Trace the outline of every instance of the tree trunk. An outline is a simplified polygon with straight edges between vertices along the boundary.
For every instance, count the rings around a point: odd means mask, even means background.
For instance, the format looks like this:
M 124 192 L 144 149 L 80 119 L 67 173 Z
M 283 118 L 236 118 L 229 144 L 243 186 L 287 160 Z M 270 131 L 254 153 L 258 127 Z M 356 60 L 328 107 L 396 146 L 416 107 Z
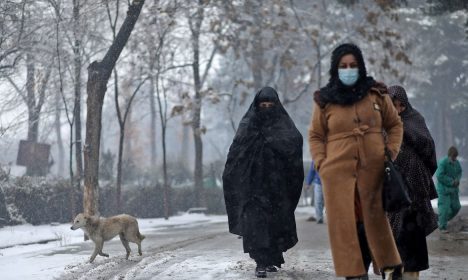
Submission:
M 123 148 L 125 136 L 125 129 L 123 126 L 120 130 L 119 145 L 118 157 L 117 170 L 117 179 L 116 186 L 117 184 L 116 195 L 116 199 L 115 203 L 116 207 L 116 213 L 120 213 L 121 209 L 121 194 L 122 174 L 122 166 Z
M 165 125 L 163 125 L 162 130 L 162 135 L 163 141 L 162 145 L 163 151 L 163 167 L 164 193 L 164 198 L 163 202 L 164 206 L 164 216 L 166 220 L 169 219 L 170 209 L 169 185 L 168 180 L 167 169 L 166 148 L 166 129 Z
M 125 139 L 125 134 L 126 124 L 129 119 L 131 123 L 131 107 L 133 100 L 140 88 L 144 83 L 146 79 L 141 82 L 137 87 L 130 98 L 125 105 L 124 115 L 122 116 L 118 99 L 119 95 L 118 84 L 118 78 L 117 71 L 114 71 L 115 83 L 115 101 L 117 116 L 119 124 L 120 131 L 119 146 L 118 158 L 117 173 L 117 186 L 116 190 L 115 211 L 116 213 L 120 213 L 122 209 L 121 205 L 122 199 L 121 201 L 122 178 L 123 176 L 122 171 L 123 159 L 124 143 L 125 145 L 125 149 L 127 152 L 127 160 L 131 160 L 131 154 L 132 149 L 131 144 L 131 139 Z
M 125 153 L 124 154 L 125 161 L 126 161 L 131 164 L 133 157 L 133 152 L 132 154 L 133 149 L 132 134 L 132 115 L 133 111 L 128 103 L 126 105 L 127 115 L 124 126 L 127 126 L 127 131 L 126 135 L 127 135 L 126 139 L 124 141 L 125 148 L 124 149 Z M 125 124 L 129 124 L 128 126 Z
M 81 181 L 83 177 L 83 166 L 82 143 L 81 109 L 81 71 L 82 63 L 80 51 L 81 45 L 81 35 L 79 31 L 80 21 L 80 7 L 79 0 L 73 0 L 73 19 L 74 17 L 73 26 L 74 37 L 75 39 L 73 48 L 74 58 L 74 77 L 75 81 L 74 88 L 74 92 L 75 96 L 74 101 L 74 108 L 75 136 L 75 148 L 76 170 L 76 174 L 77 180 L 75 181 L 77 190 L 81 188 Z
M 98 214 L 99 210 L 98 203 L 99 199 L 98 188 L 99 159 L 100 153 L 100 142 L 101 128 L 102 110 L 103 102 L 107 87 L 107 83 L 117 60 L 120 55 L 123 48 L 126 44 L 138 18 L 145 0 L 134 0 L 130 6 L 125 19 L 114 41 L 107 52 L 103 60 L 99 62 L 95 61 L 88 68 L 87 95 L 88 93 L 87 103 L 86 136 L 84 150 L 84 191 L 83 204 L 85 213 L 91 215 Z
M 52 65 L 49 65 L 41 82 L 37 91 L 36 90 L 35 75 L 35 68 L 34 59 L 32 54 L 28 53 L 26 58 L 27 70 L 27 79 L 26 83 L 27 93 L 26 100 L 28 111 L 28 132 L 27 139 L 32 142 L 37 143 L 39 136 L 39 126 L 40 114 L 45 97 L 45 92 L 47 83 L 51 73 Z M 42 166 L 35 164 L 33 164 L 27 167 L 26 175 L 31 176 L 44 176 L 48 171 L 48 166 Z M 36 91 L 37 93 L 37 98 L 36 95 Z
M 195 25 L 190 21 L 192 37 L 193 57 L 193 62 L 192 66 L 194 79 L 194 86 L 195 94 L 193 100 L 192 130 L 194 139 L 195 157 L 194 180 L 195 193 L 197 206 L 205 206 L 205 200 L 203 186 L 203 147 L 201 125 L 201 106 L 202 104 L 200 91 L 201 89 L 200 66 L 200 59 L 199 40 L 201 27 L 204 17 L 203 0 L 199 0 L 198 3 L 197 13 L 195 15 Z
M 88 69 L 88 76 L 87 91 L 88 95 L 87 100 L 86 138 L 84 149 L 84 190 L 83 205 L 85 213 L 91 215 L 98 214 L 98 203 L 99 199 L 98 186 L 99 158 L 100 152 L 101 119 L 102 117 L 102 109 L 108 78 L 106 78 L 104 74 L 105 70 L 101 68 L 101 63 L 97 62 L 93 62 Z
M 170 209 L 169 185 L 167 173 L 167 156 L 166 138 L 167 120 L 168 122 L 167 115 L 167 97 L 164 91 L 164 101 L 165 107 L 163 104 L 159 88 L 159 72 L 156 76 L 156 90 L 159 112 L 161 126 L 161 130 L 163 159 L 163 196 L 164 216 L 166 220 L 169 219 Z M 158 69 L 160 69 L 159 64 L 159 56 L 158 59 Z
M 157 163 L 157 142 L 156 138 L 157 122 L 156 118 L 157 118 L 156 106 L 154 98 L 154 77 L 151 77 L 150 82 L 150 92 L 149 96 L 150 112 L 150 133 L 151 161 L 151 168 L 155 170 Z M 151 72 L 149 73 L 152 73 L 152 69 Z
M 70 148 L 69 149 L 69 165 L 70 185 L 70 192 L 71 212 L 71 219 L 74 219 L 78 211 L 77 210 L 77 200 L 76 198 L 74 185 L 75 183 L 73 169 L 73 123 L 70 123 L 70 128 L 69 126 L 70 131 L 70 135 L 69 144 Z M 85 237 L 85 240 L 87 240 L 87 237 Z
M 62 136 L 61 131 L 61 110 L 59 104 L 61 104 L 61 98 L 60 93 L 61 92 L 57 91 L 55 97 L 55 102 L 56 106 L 55 111 L 55 130 L 57 139 L 58 155 L 58 164 L 57 173 L 60 177 L 64 175 L 64 165 L 65 153 Z
M 264 55 L 262 35 L 262 17 L 256 16 L 259 12 L 261 8 L 262 3 L 256 3 L 250 2 L 251 15 L 253 15 L 255 25 L 253 28 L 253 38 L 252 43 L 253 47 L 251 68 L 253 77 L 255 90 L 258 90 L 264 86 L 263 81 L 263 74 L 264 60 L 263 55 Z
M 120 213 L 121 207 L 121 195 L 122 173 L 123 147 L 125 136 L 125 124 L 122 120 L 118 99 L 119 97 L 119 84 L 118 73 L 115 68 L 113 72 L 114 74 L 114 94 L 116 110 L 119 123 L 119 130 L 120 128 L 119 139 L 118 153 L 117 170 L 116 193 L 114 205 L 114 210 L 115 214 Z M 113 28 L 114 35 L 115 37 L 115 31 Z
M 200 123 L 200 115 L 198 115 L 198 123 L 194 122 L 192 129 L 193 129 L 193 133 L 195 148 L 195 160 L 194 179 L 196 195 L 196 199 L 198 206 L 202 207 L 206 205 L 205 201 L 203 185 L 203 145 L 201 136 Z M 200 114 L 199 108 L 196 113 Z
M 30 141 L 37 142 L 38 138 L 38 117 L 36 111 L 35 88 L 36 87 L 35 82 L 35 67 L 32 55 L 28 53 L 26 58 L 27 68 L 26 86 L 27 94 L 28 119 L 28 132 L 27 139 Z
M 186 170 L 190 169 L 187 163 L 189 159 L 189 142 L 190 128 L 187 124 L 186 126 L 182 120 L 182 124 L 181 126 L 182 130 L 181 141 L 181 147 L 179 155 L 180 166 Z

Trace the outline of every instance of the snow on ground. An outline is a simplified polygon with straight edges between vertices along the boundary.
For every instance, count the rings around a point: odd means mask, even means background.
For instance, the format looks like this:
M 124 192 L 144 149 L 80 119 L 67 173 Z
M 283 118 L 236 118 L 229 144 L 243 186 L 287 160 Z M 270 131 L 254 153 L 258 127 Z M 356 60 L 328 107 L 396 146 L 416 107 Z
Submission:
M 83 230 L 78 230 L 74 231 L 70 229 L 71 224 L 45 225 L 34 226 L 29 224 L 24 225 L 12 226 L 5 227 L 0 229 L 0 254 L 4 254 L 5 248 L 28 243 L 39 242 L 46 240 L 57 239 L 61 239 L 50 244 L 39 244 L 38 247 L 51 247 L 64 246 L 78 243 L 83 241 Z M 184 215 L 171 217 L 168 221 L 162 218 L 152 219 L 138 219 L 140 230 L 141 233 L 175 227 L 188 227 L 203 223 L 223 222 L 228 220 L 226 216 L 207 216 L 203 214 L 182 214 Z M 20 247 L 30 247 L 35 249 L 34 246 L 17 246 L 13 251 L 19 250 L 24 252 Z
M 315 216 L 315 208 L 312 206 L 300 206 L 296 208 L 295 213 L 298 214 L 308 214 L 314 216 Z
M 73 271 L 75 267 L 87 265 L 93 270 L 92 264 L 87 264 L 91 242 L 83 242 L 83 233 L 80 229 L 73 232 L 70 228 L 71 224 L 61 224 L 57 225 L 43 225 L 39 226 L 25 225 L 6 227 L 0 229 L 0 268 L 2 280 L 15 279 L 53 279 L 65 271 Z M 195 275 L 197 279 L 215 279 L 222 275 L 226 279 L 239 279 L 240 274 L 245 279 L 250 279 L 252 268 L 248 260 L 238 262 L 234 261 L 246 258 L 240 251 L 234 255 L 232 251 L 221 250 L 223 246 L 219 246 L 220 250 L 216 252 L 216 256 L 198 256 L 189 261 L 185 260 L 172 264 L 175 258 L 173 254 L 160 253 L 152 256 L 132 256 L 136 260 L 142 258 L 140 264 L 124 276 L 128 279 L 144 279 L 153 274 L 156 267 L 160 267 L 164 263 L 168 263 L 167 267 L 158 273 L 166 279 L 186 279 L 180 276 L 180 270 L 189 271 Z M 172 217 L 168 220 L 160 219 L 138 219 L 140 230 L 143 234 L 148 233 L 157 233 L 166 229 L 195 228 L 208 224 L 221 223 L 227 223 L 227 216 L 209 216 L 202 214 L 185 214 Z M 118 266 L 125 264 L 122 251 L 121 256 L 107 263 L 100 265 L 93 269 L 104 269 L 108 266 Z M 315 216 L 315 210 L 312 206 L 301 206 L 296 209 L 297 214 Z M 20 245 L 52 239 L 58 240 L 42 244 Z M 460 199 L 463 206 L 468 206 L 468 196 Z M 437 199 L 431 202 L 437 209 Z M 100 258 L 95 262 L 105 262 L 104 258 Z M 83 252 L 83 246 L 87 246 L 87 252 Z M 280 273 L 278 279 L 287 276 Z M 135 273 L 135 277 L 130 276 Z M 243 267 L 250 265 L 248 268 Z
M 78 230 L 74 231 L 70 229 L 71 224 L 61 224 L 55 226 L 47 225 L 34 226 L 30 225 L 8 226 L 0 229 L 0 268 L 2 280 L 13 279 L 51 279 L 63 272 L 64 268 L 77 263 L 84 263 L 89 259 L 89 255 L 80 253 L 80 245 L 84 242 L 83 237 L 83 230 Z M 162 218 L 154 219 L 138 219 L 140 230 L 143 234 L 169 228 L 192 227 L 199 226 L 203 224 L 227 222 L 227 216 L 215 216 L 200 214 L 182 214 L 184 215 L 171 217 L 168 221 Z M 23 244 L 37 242 L 50 239 L 60 239 L 44 244 L 20 245 Z M 70 255 L 70 251 L 76 253 Z
M 36 251 L 39 249 L 43 249 L 61 247 L 78 243 L 83 242 L 83 232 L 80 230 L 73 231 L 69 229 L 72 224 L 46 225 L 33 226 L 29 225 L 8 226 L 0 229 L 0 256 L 5 254 L 11 251 L 24 253 L 28 251 Z M 141 233 L 174 227 L 189 227 L 203 223 L 222 222 L 227 221 L 227 216 L 207 216 L 203 214 L 186 214 L 172 217 L 168 221 L 161 218 L 155 219 L 138 219 Z M 301 206 L 296 209 L 296 213 L 315 215 L 315 208 L 311 206 Z M 58 241 L 41 244 L 25 246 L 15 246 L 28 243 L 38 242 L 52 239 L 59 239 Z M 464 196 L 460 198 L 461 206 L 468 206 L 468 196 Z M 437 199 L 431 201 L 434 208 L 437 208 Z M 14 246 L 15 248 L 6 248 Z

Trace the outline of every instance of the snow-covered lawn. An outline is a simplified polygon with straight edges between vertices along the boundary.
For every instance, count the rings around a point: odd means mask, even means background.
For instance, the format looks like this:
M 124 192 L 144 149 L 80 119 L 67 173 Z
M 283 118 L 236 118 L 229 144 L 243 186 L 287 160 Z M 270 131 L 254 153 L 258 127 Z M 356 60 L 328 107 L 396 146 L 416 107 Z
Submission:
M 78 230 L 74 231 L 70 229 L 71 224 L 60 224 L 58 225 L 42 225 L 38 226 L 26 225 L 22 225 L 0 228 L 0 268 L 1 274 L 0 279 L 4 280 L 11 279 L 52 279 L 62 273 L 66 267 L 79 263 L 87 262 L 89 255 L 79 254 L 79 245 L 84 242 L 83 237 L 83 230 Z M 162 218 L 152 219 L 138 219 L 140 230 L 143 234 L 157 231 L 169 228 L 182 227 L 188 228 L 205 224 L 214 223 L 227 222 L 227 216 L 221 216 L 198 214 L 183 214 L 183 215 L 171 217 L 168 221 Z M 30 244 L 33 243 L 51 239 L 59 239 L 56 241 L 48 242 L 44 244 Z M 76 251 L 76 254 L 70 254 L 70 251 Z M 31 245 L 20 245 L 27 243 Z M 61 251 L 66 252 L 61 255 Z
M 83 242 L 83 230 L 78 230 L 74 231 L 70 229 L 71 224 L 45 225 L 34 226 L 27 224 L 28 225 L 9 226 L 0 229 L 0 254 L 4 254 L 4 250 L 9 249 L 8 247 L 30 243 L 38 243 L 45 240 L 60 239 L 54 242 L 48 242 L 51 244 L 39 244 L 38 247 L 46 248 L 50 247 L 65 246 L 81 242 Z M 171 217 L 168 221 L 162 218 L 150 219 L 138 219 L 138 221 L 141 233 L 173 227 L 193 226 L 201 223 L 220 222 L 227 221 L 227 216 L 207 216 L 203 214 L 182 214 L 184 215 Z M 35 246 L 23 246 L 32 248 Z M 19 249 L 20 246 L 14 249 Z

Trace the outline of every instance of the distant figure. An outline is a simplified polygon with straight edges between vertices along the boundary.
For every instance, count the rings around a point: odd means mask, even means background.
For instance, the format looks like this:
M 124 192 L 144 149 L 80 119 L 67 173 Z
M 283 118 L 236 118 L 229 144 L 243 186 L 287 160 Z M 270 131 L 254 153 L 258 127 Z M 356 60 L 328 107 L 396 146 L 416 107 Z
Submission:
M 387 146 L 394 161 L 399 151 L 403 133 L 403 126 L 385 86 L 368 76 L 361 50 L 355 44 L 342 44 L 333 50 L 331 57 L 330 76 L 329 83 L 314 94 L 315 103 L 309 133 L 309 144 L 316 169 L 320 175 L 324 194 L 331 248 L 336 275 L 352 279 L 368 279 L 367 273 L 371 260 L 374 260 L 374 268 L 378 269 L 389 279 L 402 279 L 402 264 L 388 220 L 382 206 L 382 188 L 385 156 L 384 151 Z M 383 131 L 387 134 L 387 143 L 384 142 Z
M 410 207 L 401 211 L 387 214 L 393 231 L 400 255 L 404 264 L 404 272 L 403 279 L 414 280 L 419 279 L 419 271 L 429 269 L 429 264 L 426 237 L 437 228 L 437 218 L 430 201 L 438 197 L 432 177 L 437 169 L 437 161 L 434 141 L 427 127 L 423 116 L 411 106 L 404 88 L 400 86 L 392 86 L 387 89 L 402 120 L 404 129 L 403 140 L 398 156 L 395 161 L 403 175 L 407 185 L 412 203 Z
M 306 183 L 309 188 L 310 188 L 313 183 L 314 191 L 314 204 L 316 216 L 315 217 L 318 224 L 323 224 L 323 213 L 324 203 L 321 180 L 318 173 L 315 169 L 314 167 L 314 163 L 313 160 L 306 179 Z
M 304 177 L 302 154 L 303 138 L 281 103 L 275 90 L 270 87 L 264 87 L 256 95 L 249 109 L 242 119 L 229 151 L 223 175 L 223 188 L 230 232 L 242 236 L 244 252 L 249 254 L 255 261 L 257 265 L 255 275 L 260 278 L 266 277 L 268 272 L 276 272 L 284 262 L 283 253 L 294 246 L 298 242 L 294 212 L 300 198 Z
M 461 208 L 459 197 L 459 186 L 462 173 L 461 165 L 457 159 L 458 155 L 458 150 L 453 146 L 448 149 L 448 156 L 439 161 L 438 167 L 436 172 L 437 182 L 438 203 L 439 217 L 438 223 L 439 229 L 442 233 L 447 233 L 447 224 L 451 219 L 455 217 Z

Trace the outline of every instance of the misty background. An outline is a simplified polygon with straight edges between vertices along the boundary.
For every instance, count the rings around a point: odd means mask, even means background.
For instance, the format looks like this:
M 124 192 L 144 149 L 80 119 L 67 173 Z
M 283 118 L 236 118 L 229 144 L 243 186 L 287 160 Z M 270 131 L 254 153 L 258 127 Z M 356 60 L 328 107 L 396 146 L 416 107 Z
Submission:
M 420 0 L 416 1 L 362 0 L 268 0 L 203 0 L 193 1 L 147 0 L 130 37 L 118 60 L 108 84 L 103 106 L 99 172 L 100 187 L 108 187 L 100 197 L 102 213 L 114 213 L 116 208 L 113 201 L 115 185 L 122 184 L 124 208 L 127 212 L 137 211 L 147 197 L 157 197 L 147 203 L 159 209 L 140 215 L 161 216 L 161 183 L 171 190 L 171 212 L 197 206 L 207 206 L 215 212 L 223 212 L 221 178 L 227 153 L 240 120 L 260 88 L 269 84 L 278 91 L 281 101 L 305 139 L 312 112 L 312 93 L 327 83 L 330 53 L 340 43 L 353 42 L 362 49 L 369 75 L 389 86 L 399 84 L 407 90 L 412 104 L 423 115 L 436 143 L 438 159 L 445 156 L 449 146 L 455 145 L 459 150 L 462 167 L 467 171 L 468 135 L 468 2 L 463 0 Z M 53 212 L 63 211 L 59 219 L 69 218 L 67 189 L 79 194 L 82 190 L 84 140 L 86 135 L 88 66 L 94 61 L 101 60 L 115 38 L 126 15 L 130 1 L 118 0 L 2 0 L 0 6 L 0 177 L 7 220 L 30 221 L 22 208 L 17 201 L 19 189 L 30 188 L 24 192 L 24 202 L 34 200 L 30 193 L 42 187 L 45 198 L 50 196 L 51 186 L 60 186 L 64 191 L 62 201 Z M 36 168 L 17 164 L 20 140 L 44 144 L 50 148 L 50 156 Z M 308 146 L 304 140 L 304 160 L 310 162 Z M 202 179 L 202 189 L 194 187 L 197 173 Z M 141 198 L 131 197 L 132 190 L 139 190 Z M 79 211 L 82 202 L 78 200 L 73 211 Z M 120 180 L 117 173 L 119 161 L 121 165 Z M 43 199 L 46 208 L 51 198 Z M 465 179 L 461 187 L 467 189 Z

